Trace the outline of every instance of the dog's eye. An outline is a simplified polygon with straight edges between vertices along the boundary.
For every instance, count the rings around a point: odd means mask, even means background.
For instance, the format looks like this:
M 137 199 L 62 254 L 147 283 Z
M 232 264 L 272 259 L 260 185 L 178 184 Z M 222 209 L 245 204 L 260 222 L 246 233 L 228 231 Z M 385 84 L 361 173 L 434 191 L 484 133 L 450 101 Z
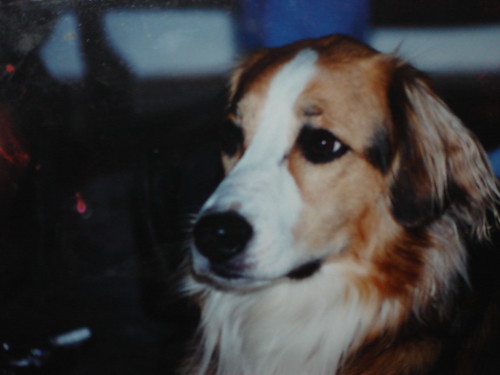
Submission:
M 302 128 L 297 141 L 300 149 L 307 160 L 313 163 L 324 163 L 329 162 L 345 154 L 349 149 L 349 147 L 343 143 L 334 135 L 330 131 L 323 129 L 316 129 L 309 126 L 306 126 Z
M 227 119 L 221 126 L 220 131 L 220 143 L 222 152 L 229 156 L 234 156 L 237 152 L 239 148 L 243 143 L 243 134 L 242 129 L 235 124 L 231 120 Z

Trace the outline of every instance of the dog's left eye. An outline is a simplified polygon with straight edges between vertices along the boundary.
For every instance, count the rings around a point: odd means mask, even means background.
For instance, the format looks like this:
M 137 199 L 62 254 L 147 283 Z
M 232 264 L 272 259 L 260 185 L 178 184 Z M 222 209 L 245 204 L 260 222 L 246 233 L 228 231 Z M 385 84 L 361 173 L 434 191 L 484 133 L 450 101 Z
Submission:
M 231 157 L 235 155 L 241 146 L 243 142 L 243 133 L 240 127 L 238 127 L 235 123 L 228 119 L 223 122 L 220 128 L 220 144 L 222 152 Z
M 349 147 L 339 140 L 336 136 L 326 129 L 316 129 L 309 126 L 306 126 L 302 128 L 297 141 L 300 149 L 307 160 L 313 163 L 326 163 L 332 161 L 346 153 L 349 149 Z

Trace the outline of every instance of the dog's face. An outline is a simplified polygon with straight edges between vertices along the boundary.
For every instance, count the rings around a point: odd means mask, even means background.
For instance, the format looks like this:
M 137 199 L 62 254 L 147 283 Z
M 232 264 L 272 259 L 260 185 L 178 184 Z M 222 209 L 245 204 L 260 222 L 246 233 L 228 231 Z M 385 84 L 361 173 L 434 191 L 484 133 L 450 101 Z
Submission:
M 263 286 L 280 280 L 301 279 L 312 276 L 325 264 L 345 262 L 367 268 L 359 272 L 369 272 L 378 247 L 398 236 L 401 230 L 431 219 L 440 203 L 434 199 L 441 187 L 428 176 L 424 160 L 418 166 L 410 164 L 436 145 L 424 150 L 404 150 L 417 130 L 401 135 L 408 121 L 404 100 L 391 97 L 402 93 L 407 100 L 402 82 L 395 82 L 396 63 L 394 58 L 382 55 L 356 42 L 336 36 L 297 44 L 278 50 L 263 51 L 248 59 L 233 75 L 228 121 L 224 124 L 223 159 L 226 177 L 202 209 L 194 229 L 194 242 L 192 248 L 192 266 L 195 275 L 219 287 L 240 289 Z M 402 203 L 411 213 L 394 207 L 394 200 L 407 201 Z M 411 173 L 414 182 L 400 181 L 399 175 Z M 395 124 L 404 116 L 404 124 Z M 408 188 L 408 183 L 415 183 L 416 187 Z M 416 170 L 407 171 L 408 165 Z

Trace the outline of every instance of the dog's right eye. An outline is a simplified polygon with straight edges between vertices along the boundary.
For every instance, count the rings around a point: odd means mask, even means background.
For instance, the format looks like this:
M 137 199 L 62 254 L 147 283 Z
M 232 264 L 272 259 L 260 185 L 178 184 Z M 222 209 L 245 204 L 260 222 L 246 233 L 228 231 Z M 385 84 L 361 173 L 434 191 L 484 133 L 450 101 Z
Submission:
M 316 129 L 309 126 L 304 126 L 299 135 L 297 142 L 302 153 L 306 159 L 312 163 L 326 163 L 334 160 L 340 157 L 348 151 L 349 151 L 349 147 L 339 140 L 336 136 L 326 129 Z
M 222 152 L 231 157 L 235 155 L 243 143 L 243 130 L 228 118 L 221 126 L 220 132 L 221 130 L 220 138 L 221 148 Z

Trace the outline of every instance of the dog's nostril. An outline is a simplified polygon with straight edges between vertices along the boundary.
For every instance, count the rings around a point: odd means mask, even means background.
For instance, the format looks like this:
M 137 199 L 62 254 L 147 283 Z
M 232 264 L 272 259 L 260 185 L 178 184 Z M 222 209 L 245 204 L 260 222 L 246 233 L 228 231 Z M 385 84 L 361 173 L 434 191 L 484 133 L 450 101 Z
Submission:
M 219 262 L 227 260 L 241 252 L 252 236 L 253 230 L 247 220 L 237 213 L 230 211 L 230 212 L 210 214 L 203 217 L 196 223 L 193 231 L 195 244 L 199 252 L 204 255 L 212 261 Z

